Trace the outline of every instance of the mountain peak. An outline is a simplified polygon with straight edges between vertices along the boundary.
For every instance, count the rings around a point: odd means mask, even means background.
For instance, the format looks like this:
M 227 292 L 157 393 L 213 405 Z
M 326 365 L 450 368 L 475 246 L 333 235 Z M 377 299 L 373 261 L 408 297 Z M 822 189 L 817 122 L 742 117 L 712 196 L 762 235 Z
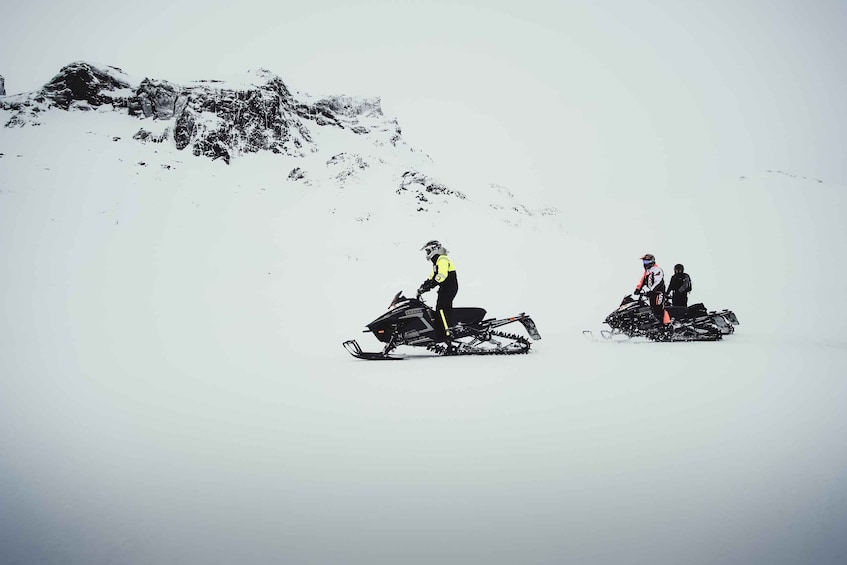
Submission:
M 122 70 L 116 67 L 108 66 L 98 66 L 82 61 L 77 61 L 65 66 L 42 88 L 41 92 L 52 101 L 54 105 L 66 111 L 74 101 L 84 101 L 95 107 L 113 101 L 104 93 L 124 89 L 130 87 L 130 80 Z

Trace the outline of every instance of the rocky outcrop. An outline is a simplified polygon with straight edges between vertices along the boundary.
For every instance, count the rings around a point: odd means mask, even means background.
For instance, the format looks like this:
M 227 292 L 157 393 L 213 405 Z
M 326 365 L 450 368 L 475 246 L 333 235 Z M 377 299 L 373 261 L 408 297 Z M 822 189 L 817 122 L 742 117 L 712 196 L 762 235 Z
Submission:
M 335 155 L 326 162 L 327 169 L 333 172 L 333 176 L 337 182 L 339 186 L 343 186 L 350 179 L 358 177 L 360 172 L 368 168 L 369 164 L 359 155 L 355 154 L 341 153 Z
M 153 133 L 142 128 L 133 136 L 133 140 L 144 142 L 161 143 L 168 139 L 170 132 L 169 128 L 165 128 L 164 131 L 157 135 L 153 134 Z
M 41 93 L 57 107 L 66 110 L 76 101 L 85 101 L 92 107 L 109 104 L 125 107 L 126 99 L 128 94 L 125 90 L 131 87 L 128 79 L 121 69 L 113 67 L 98 68 L 83 62 L 77 62 L 64 67 L 55 77 L 42 88 Z
M 432 197 L 437 196 L 446 196 L 464 200 L 468 197 L 465 194 L 459 191 L 451 189 L 435 180 L 422 172 L 413 170 L 410 170 L 403 173 L 400 179 L 400 186 L 395 192 L 401 194 L 411 193 L 418 202 L 418 211 L 426 211 Z
M 174 139 L 178 150 L 191 146 L 194 154 L 223 159 L 228 162 L 233 155 L 256 152 L 265 150 L 280 154 L 300 156 L 313 149 L 311 135 L 294 108 L 295 104 L 286 86 L 278 77 L 264 75 L 265 82 L 240 88 L 211 81 L 203 81 L 181 91 L 175 100 L 174 111 L 175 126 Z
M 356 133 L 368 133 L 368 129 L 358 124 L 361 118 L 383 118 L 380 98 L 355 98 L 344 95 L 322 98 L 311 104 L 296 104 L 295 109 L 300 116 L 306 119 L 313 120 L 319 125 L 331 125 L 342 128 L 348 126 Z
M 71 111 L 98 109 L 102 111 L 125 111 L 135 118 L 173 121 L 170 137 L 178 150 L 189 149 L 194 155 L 229 161 L 236 155 L 264 151 L 293 156 L 302 156 L 316 150 L 307 123 L 344 129 L 360 135 L 375 133 L 395 145 L 399 137 L 399 125 L 383 118 L 379 99 L 338 96 L 301 100 L 295 98 L 281 79 L 265 69 L 251 73 L 246 83 L 228 83 L 212 80 L 180 85 L 148 77 L 136 84 L 118 67 L 100 67 L 84 62 L 75 62 L 65 67 L 39 91 L 0 102 L 0 107 L 14 112 L 5 126 L 38 125 L 42 113 L 53 108 Z M 140 134 L 134 137 L 141 141 L 153 141 L 151 135 Z
M 0 108 L 15 112 L 4 126 L 9 127 L 30 125 L 39 126 L 42 113 L 53 108 L 65 110 L 88 110 L 101 107 L 118 108 L 126 108 L 129 98 L 133 93 L 129 79 L 123 71 L 116 67 L 96 67 L 84 62 L 76 62 L 66 66 L 39 91 L 7 97 L 0 101 Z
M 5 127 L 39 125 L 44 112 L 56 108 L 67 111 L 97 110 L 101 112 L 122 111 L 140 120 L 172 121 L 164 137 L 150 133 L 148 129 L 163 131 L 163 127 L 143 128 L 133 138 L 142 142 L 172 142 L 178 150 L 190 150 L 194 155 L 230 161 L 234 156 L 262 151 L 298 157 L 317 151 L 309 126 L 340 128 L 360 136 L 370 136 L 374 146 L 397 145 L 400 140 L 400 127 L 395 120 L 385 120 L 380 99 L 345 96 L 312 97 L 302 92 L 294 96 L 279 77 L 263 69 L 246 74 L 243 81 L 232 83 L 215 80 L 205 80 L 183 85 L 147 77 L 137 83 L 117 67 L 92 65 L 86 62 L 74 62 L 64 67 L 40 91 L 0 99 L 0 108 L 13 111 Z M 349 161 L 340 157 L 332 166 L 338 168 L 337 176 L 342 180 L 354 176 L 368 164 L 360 159 Z
M 4 78 L 1 74 L 0 77 L 0 96 L 4 96 L 6 95 Z
M 152 80 L 146 77 L 136 90 L 135 95 L 128 102 L 128 114 L 138 117 L 162 119 L 170 119 L 174 116 L 176 99 L 181 89 L 177 86 L 166 81 Z

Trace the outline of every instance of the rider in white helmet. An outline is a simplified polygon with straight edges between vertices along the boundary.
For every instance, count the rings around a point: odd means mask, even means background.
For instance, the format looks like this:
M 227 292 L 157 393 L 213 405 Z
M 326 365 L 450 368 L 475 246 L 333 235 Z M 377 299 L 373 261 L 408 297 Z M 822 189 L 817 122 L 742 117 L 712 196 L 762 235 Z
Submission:
M 418 289 L 418 293 L 422 294 L 438 286 L 438 296 L 436 306 L 436 312 L 439 324 L 439 330 L 443 330 L 444 337 L 449 337 L 450 318 L 453 306 L 453 301 L 458 291 L 457 275 L 454 263 L 447 255 L 447 251 L 438 240 L 430 240 L 420 249 L 425 252 L 427 260 L 432 261 L 433 269 L 429 276 Z
M 651 308 L 655 316 L 659 322 L 665 324 L 669 323 L 669 319 L 664 310 L 665 281 L 663 269 L 656 264 L 656 260 L 654 255 L 648 253 L 641 257 L 644 269 L 644 272 L 635 290 L 635 294 L 644 294 L 648 299 Z

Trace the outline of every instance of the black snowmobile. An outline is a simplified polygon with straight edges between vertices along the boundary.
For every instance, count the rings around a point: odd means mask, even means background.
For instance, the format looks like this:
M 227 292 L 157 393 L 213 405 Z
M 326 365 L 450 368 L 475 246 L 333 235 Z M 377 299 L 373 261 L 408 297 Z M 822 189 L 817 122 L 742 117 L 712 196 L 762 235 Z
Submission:
M 485 319 L 486 310 L 482 308 L 453 308 L 450 318 L 449 337 L 437 329 L 436 312 L 421 300 L 420 293 L 414 298 L 404 297 L 402 291 L 397 293 L 389 306 L 388 311 L 369 324 L 363 333 L 372 333 L 384 346 L 382 352 L 363 352 L 356 340 L 343 341 L 343 346 L 356 358 L 370 360 L 396 360 L 404 357 L 390 355 L 400 345 L 422 347 L 438 355 L 499 355 L 522 354 L 529 352 L 531 342 L 526 337 L 493 330 L 513 322 L 519 322 L 533 340 L 542 339 L 533 321 L 525 312 L 512 317 L 500 319 L 491 318 Z
M 620 306 L 606 317 L 605 322 L 612 330 L 600 330 L 601 336 L 609 341 L 621 336 L 627 339 L 642 337 L 652 341 L 666 342 L 681 341 L 719 341 L 723 336 L 734 332 L 734 326 L 740 324 L 734 312 L 727 310 L 709 312 L 701 302 L 688 307 L 670 306 L 666 307 L 670 320 L 670 324 L 661 324 L 655 316 L 645 295 L 626 296 Z M 590 329 L 583 332 L 587 337 L 594 337 Z

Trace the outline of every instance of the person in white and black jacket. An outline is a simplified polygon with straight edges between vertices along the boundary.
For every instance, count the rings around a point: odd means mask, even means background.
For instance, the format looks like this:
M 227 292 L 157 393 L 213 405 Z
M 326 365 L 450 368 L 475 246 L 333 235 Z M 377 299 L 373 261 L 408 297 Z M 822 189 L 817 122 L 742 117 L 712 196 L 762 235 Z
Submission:
M 676 264 L 674 268 L 674 274 L 671 278 L 668 285 L 668 296 L 671 300 L 672 306 L 678 306 L 687 307 L 688 301 L 688 295 L 692 290 L 692 286 L 690 276 L 684 272 L 684 266 L 681 264 Z
M 641 257 L 644 269 L 644 272 L 635 289 L 635 294 L 642 294 L 647 297 L 652 311 L 655 316 L 660 323 L 665 324 L 669 323 L 669 318 L 664 310 L 665 300 L 665 292 L 666 288 L 663 269 L 656 264 L 656 260 L 654 255 L 648 253 Z

